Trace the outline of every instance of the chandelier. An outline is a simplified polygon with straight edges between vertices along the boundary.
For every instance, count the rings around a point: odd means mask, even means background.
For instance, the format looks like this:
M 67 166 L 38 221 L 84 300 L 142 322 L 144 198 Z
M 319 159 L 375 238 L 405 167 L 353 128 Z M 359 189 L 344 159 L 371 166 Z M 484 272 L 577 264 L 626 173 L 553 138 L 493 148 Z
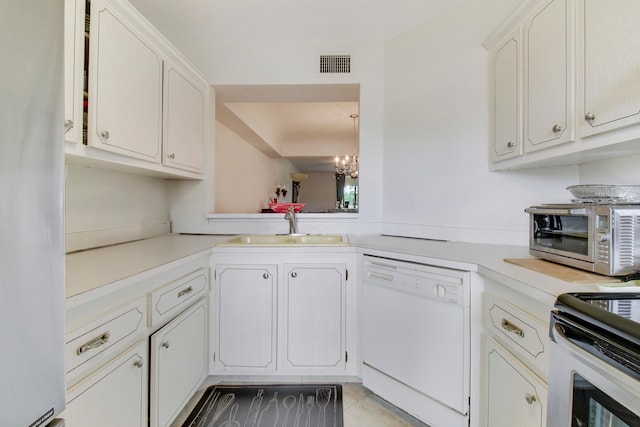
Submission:
M 337 156 L 335 158 L 335 169 L 337 174 L 341 174 L 348 175 L 353 179 L 358 178 L 359 172 L 359 167 L 357 149 L 356 123 L 356 119 L 359 117 L 358 114 L 351 114 L 350 116 L 353 120 L 353 142 L 355 150 L 351 156 L 347 155 L 343 157 Z

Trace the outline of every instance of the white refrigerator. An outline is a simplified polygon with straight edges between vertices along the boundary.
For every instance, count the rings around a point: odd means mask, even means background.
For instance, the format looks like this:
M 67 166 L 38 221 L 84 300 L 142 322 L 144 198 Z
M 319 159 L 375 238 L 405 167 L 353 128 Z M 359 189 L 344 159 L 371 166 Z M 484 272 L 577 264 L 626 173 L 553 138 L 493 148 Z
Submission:
M 65 276 L 64 265 L 64 148 L 63 113 L 63 0 L 0 0 L 0 293 L 0 427 L 27 427 L 48 425 L 65 407 L 64 333 Z

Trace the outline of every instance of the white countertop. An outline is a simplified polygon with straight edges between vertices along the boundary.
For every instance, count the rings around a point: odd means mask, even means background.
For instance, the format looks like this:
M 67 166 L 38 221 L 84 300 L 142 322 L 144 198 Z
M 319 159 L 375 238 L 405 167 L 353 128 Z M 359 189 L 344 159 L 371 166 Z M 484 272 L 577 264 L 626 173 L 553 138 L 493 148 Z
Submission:
M 360 252 L 379 256 L 383 252 L 400 254 L 408 261 L 423 262 L 445 267 L 477 272 L 482 275 L 497 281 L 518 291 L 548 304 L 553 304 L 557 296 L 563 293 L 580 291 L 585 292 L 596 291 L 600 288 L 595 283 L 570 283 L 503 261 L 508 258 L 533 258 L 528 251 L 528 247 L 522 246 L 499 245 L 442 241 L 386 236 L 358 235 L 349 235 L 351 244 L 359 248 Z
M 228 236 L 168 234 L 163 236 L 114 245 L 67 254 L 66 259 L 66 297 L 69 298 L 111 284 L 165 265 L 204 251 L 210 252 L 212 247 L 219 241 L 230 239 Z
M 351 249 L 362 253 L 380 256 L 401 256 L 404 260 L 431 264 L 443 267 L 477 272 L 482 275 L 516 289 L 525 294 L 551 304 L 557 295 L 567 292 L 598 290 L 597 284 L 569 283 L 504 261 L 505 258 L 530 258 L 527 247 L 456 242 L 452 242 L 374 235 L 349 235 Z M 114 283 L 138 279 L 140 275 L 162 266 L 170 268 L 171 264 L 192 256 L 211 252 L 216 243 L 233 238 L 227 235 L 187 235 L 172 234 L 163 236 L 68 254 L 66 258 L 67 278 L 67 299 Z M 269 250 L 262 247 L 261 251 Z

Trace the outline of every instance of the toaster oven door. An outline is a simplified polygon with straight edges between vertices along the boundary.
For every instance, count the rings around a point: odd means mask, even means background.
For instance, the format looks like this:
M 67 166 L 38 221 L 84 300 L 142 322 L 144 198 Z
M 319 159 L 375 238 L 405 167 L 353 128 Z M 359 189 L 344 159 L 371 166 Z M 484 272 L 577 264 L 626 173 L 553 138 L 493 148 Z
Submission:
M 532 253 L 546 259 L 581 268 L 591 270 L 594 260 L 594 250 L 593 239 L 595 228 L 591 209 L 557 209 L 533 207 L 525 210 L 530 214 L 530 248 Z

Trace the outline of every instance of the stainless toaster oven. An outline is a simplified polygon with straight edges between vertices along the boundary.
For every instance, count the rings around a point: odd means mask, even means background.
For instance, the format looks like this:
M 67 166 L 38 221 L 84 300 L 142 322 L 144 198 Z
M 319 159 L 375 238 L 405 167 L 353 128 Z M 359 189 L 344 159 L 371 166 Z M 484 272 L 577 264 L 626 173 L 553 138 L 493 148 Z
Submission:
M 547 260 L 609 276 L 626 276 L 638 274 L 640 270 L 640 204 L 619 205 L 615 204 L 574 203 L 570 204 L 543 205 L 531 207 L 525 210 L 530 215 L 529 226 L 529 251 L 531 255 Z

